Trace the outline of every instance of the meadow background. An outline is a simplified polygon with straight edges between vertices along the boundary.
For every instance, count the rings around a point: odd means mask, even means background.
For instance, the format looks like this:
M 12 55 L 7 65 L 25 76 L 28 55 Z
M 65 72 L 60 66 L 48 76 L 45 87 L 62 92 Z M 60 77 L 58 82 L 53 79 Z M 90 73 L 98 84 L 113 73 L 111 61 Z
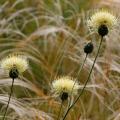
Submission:
M 86 25 L 86 21 L 89 15 L 93 10 L 101 8 L 107 8 L 115 12 L 119 20 L 120 0 L 51 0 L 0 0 L 0 59 L 6 56 L 10 53 L 14 52 L 18 52 L 22 53 L 27 56 L 30 64 L 29 69 L 20 78 L 15 80 L 14 88 L 14 92 L 9 108 L 7 115 L 7 120 L 56 120 L 60 106 L 60 101 L 53 96 L 51 90 L 51 83 L 57 76 L 61 76 L 68 75 L 74 77 L 76 77 L 79 68 L 83 60 L 85 55 L 83 50 L 84 46 L 88 41 L 92 40 L 94 44 L 94 52 L 88 57 L 83 70 L 81 74 L 78 79 L 80 83 L 82 88 L 86 79 L 93 62 L 96 52 L 99 40 L 99 37 L 95 34 L 90 34 L 87 26 Z M 97 62 L 91 76 L 91 79 L 79 101 L 69 113 L 66 120 L 120 120 L 120 43 L 120 26 L 118 22 L 118 28 L 107 36 L 104 40 L 101 51 L 97 60 Z M 10 92 L 11 80 L 4 72 L 1 68 L 0 71 L 0 120 L 1 120 L 8 100 L 8 93 Z M 66 108 L 66 102 L 63 108 L 62 113 L 64 113 Z

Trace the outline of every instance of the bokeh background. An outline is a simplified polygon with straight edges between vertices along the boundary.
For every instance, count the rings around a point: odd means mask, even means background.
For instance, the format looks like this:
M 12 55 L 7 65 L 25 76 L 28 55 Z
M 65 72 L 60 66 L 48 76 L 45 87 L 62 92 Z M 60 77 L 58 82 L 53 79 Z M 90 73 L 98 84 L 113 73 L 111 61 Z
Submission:
M 11 53 L 16 52 L 24 54 L 28 58 L 29 62 L 29 69 L 18 79 L 16 79 L 14 86 L 14 92 L 7 115 L 7 120 L 56 120 L 60 106 L 60 101 L 52 95 L 51 88 L 51 83 L 56 77 L 61 76 L 71 76 L 78 79 L 82 88 L 86 79 L 93 62 L 95 56 L 99 41 L 99 37 L 94 33 L 90 33 L 86 24 L 86 20 L 88 19 L 90 14 L 97 9 L 104 8 L 114 12 L 119 20 L 120 0 L 0 0 L 0 60 L 6 56 Z M 120 43 L 120 26 L 118 21 L 117 29 L 111 32 L 104 40 L 101 51 L 94 69 L 92 73 L 90 82 L 88 83 L 87 87 L 79 101 L 70 112 L 65 120 L 120 120 Z M 5 72 L 1 68 L 0 73 L 0 119 L 2 120 L 2 116 L 4 112 L 8 99 L 8 95 L 10 91 L 11 80 Z M 92 39 L 94 46 L 94 52 L 88 57 L 81 75 L 77 78 L 77 73 L 83 60 L 85 56 L 83 49 L 85 44 Z M 64 103 L 64 106 L 62 110 L 61 118 L 67 108 L 67 103 Z

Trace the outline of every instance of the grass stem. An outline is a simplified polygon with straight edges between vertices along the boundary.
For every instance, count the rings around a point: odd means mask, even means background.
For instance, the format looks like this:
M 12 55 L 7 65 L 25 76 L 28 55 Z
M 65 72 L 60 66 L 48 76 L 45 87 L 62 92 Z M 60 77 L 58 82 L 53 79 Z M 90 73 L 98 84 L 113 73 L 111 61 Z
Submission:
M 99 54 L 100 49 L 102 44 L 103 38 L 102 36 L 99 44 L 98 50 L 93 63 L 92 67 L 90 71 L 87 79 L 82 90 L 81 91 L 79 95 L 73 103 L 68 109 L 65 114 L 63 118 L 63 120 L 65 120 L 66 117 L 70 110 L 77 102 L 83 93 L 89 80 L 93 69 L 96 61 Z
M 13 91 L 14 78 L 13 77 L 12 82 L 11 89 L 8 102 L 5 112 L 3 118 L 3 120 L 5 120 L 5 119 L 9 105 L 10 101 Z

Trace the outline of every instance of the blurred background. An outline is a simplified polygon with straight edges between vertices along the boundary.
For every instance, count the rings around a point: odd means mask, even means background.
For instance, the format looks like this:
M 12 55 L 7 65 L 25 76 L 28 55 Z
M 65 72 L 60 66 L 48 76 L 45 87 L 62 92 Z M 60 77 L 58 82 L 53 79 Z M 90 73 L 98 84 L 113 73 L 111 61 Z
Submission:
M 103 8 L 108 9 L 114 13 L 119 20 L 120 0 L 0 0 L 0 60 L 6 56 L 11 53 L 16 52 L 24 54 L 28 58 L 30 66 L 28 70 L 20 78 L 15 81 L 14 88 L 14 92 L 9 109 L 7 115 L 7 120 L 56 120 L 60 107 L 60 103 L 59 99 L 53 97 L 51 90 L 51 83 L 56 77 L 61 76 L 70 76 L 76 78 L 77 73 L 83 60 L 85 55 L 83 50 L 84 46 L 88 41 L 92 40 L 94 44 L 94 52 L 88 57 L 83 70 L 79 78 L 77 78 L 82 88 L 93 62 L 95 56 L 99 41 L 99 37 L 95 34 L 90 34 L 86 24 L 86 20 L 88 19 L 90 14 L 97 9 Z M 79 101 L 70 112 L 65 120 L 120 120 L 120 51 L 120 39 L 119 37 L 120 33 L 119 29 L 120 25 L 118 24 L 117 29 L 109 34 L 104 40 L 101 51 L 91 77 L 91 79 L 87 86 L 87 87 Z M 6 75 L 2 69 L 0 71 L 0 118 L 1 120 L 8 100 L 7 96 L 10 91 L 11 79 Z M 67 103 L 64 103 L 64 106 L 62 110 L 61 119 L 63 114 L 67 108 Z

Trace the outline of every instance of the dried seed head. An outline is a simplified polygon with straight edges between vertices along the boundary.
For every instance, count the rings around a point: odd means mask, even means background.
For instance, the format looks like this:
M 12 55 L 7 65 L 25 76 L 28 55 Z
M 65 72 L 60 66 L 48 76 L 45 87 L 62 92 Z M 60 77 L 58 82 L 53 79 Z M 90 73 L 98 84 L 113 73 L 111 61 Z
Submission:
M 94 43 L 91 42 L 87 43 L 84 47 L 84 52 L 87 54 L 93 53 L 92 52 L 94 48 L 93 44 Z

